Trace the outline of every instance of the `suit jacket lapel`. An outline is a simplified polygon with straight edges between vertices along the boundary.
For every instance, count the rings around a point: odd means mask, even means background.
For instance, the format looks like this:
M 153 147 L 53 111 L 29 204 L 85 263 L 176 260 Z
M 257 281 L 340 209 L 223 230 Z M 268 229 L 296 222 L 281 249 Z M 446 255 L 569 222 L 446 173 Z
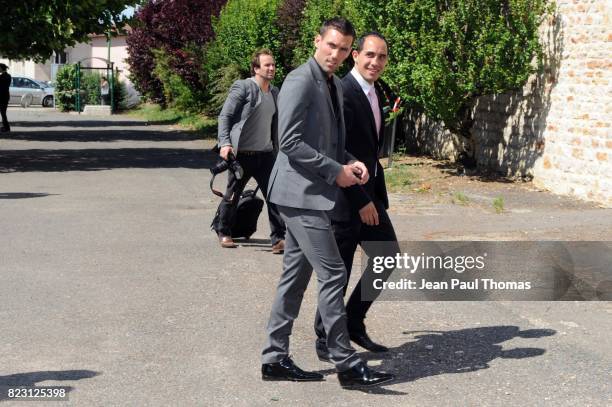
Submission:
M 322 70 L 314 58 L 311 57 L 309 60 L 311 70 L 318 85 L 319 91 L 324 94 L 328 104 L 329 110 L 334 121 L 337 121 L 337 118 L 334 109 L 330 94 L 329 88 L 327 84 L 327 79 L 324 75 Z M 336 92 L 338 92 L 338 85 L 335 81 L 336 87 Z
M 378 145 L 379 139 L 378 134 L 380 133 L 377 131 L 374 117 L 370 103 L 368 99 L 363 90 L 357 81 L 351 73 L 349 73 L 351 83 L 353 87 L 353 91 L 355 92 L 356 96 L 360 103 L 364 112 L 365 112 L 369 119 L 372 132 L 370 133 L 374 136 L 373 140 L 376 146 Z

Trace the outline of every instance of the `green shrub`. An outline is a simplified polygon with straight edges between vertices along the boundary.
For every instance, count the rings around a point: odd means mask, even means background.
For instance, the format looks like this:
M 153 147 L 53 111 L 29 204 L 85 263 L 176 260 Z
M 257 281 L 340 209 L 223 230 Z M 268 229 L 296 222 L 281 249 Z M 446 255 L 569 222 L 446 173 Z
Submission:
M 279 56 L 280 43 L 279 30 L 276 24 L 277 10 L 282 0 L 229 0 L 222 10 L 218 18 L 213 17 L 213 26 L 216 36 L 215 40 L 210 45 L 207 52 L 207 62 L 209 78 L 220 77 L 217 71 L 233 65 L 239 67 L 242 78 L 250 75 L 250 62 L 253 52 L 261 47 L 269 48 L 275 56 Z M 281 66 L 277 66 L 277 78 L 284 78 L 285 73 Z
M 86 104 L 94 105 L 98 105 L 102 104 L 101 99 L 101 75 L 97 72 L 82 72 L 80 83 L 81 93 L 81 98 L 80 102 L 82 109 Z
M 546 0 L 458 0 L 451 2 L 444 0 L 422 0 L 411 2 L 403 0 L 353 0 L 362 14 L 366 26 L 376 29 L 385 35 L 390 45 L 390 59 L 385 77 L 408 104 L 422 108 L 430 118 L 441 120 L 450 130 L 469 138 L 472 124 L 470 109 L 475 97 L 487 94 L 499 93 L 518 88 L 525 84 L 528 77 L 536 68 L 531 62 L 542 53 L 538 38 L 538 28 L 547 9 Z
M 241 78 L 241 70 L 237 65 L 233 64 L 221 68 L 216 71 L 211 79 L 211 97 L 208 104 L 208 111 L 210 114 L 215 115 L 219 113 L 227 97 L 230 88 L 233 82 Z
M 313 55 L 315 50 L 314 39 L 318 33 L 323 22 L 328 19 L 338 16 L 348 19 L 354 26 L 358 36 L 365 31 L 364 19 L 361 16 L 361 11 L 357 9 L 355 0 L 308 0 L 304 9 L 302 21 L 300 28 L 300 37 L 297 45 L 293 53 L 294 57 L 293 64 L 297 66 L 307 61 L 309 57 Z M 338 72 L 341 76 L 346 70 L 346 63 L 345 67 Z
M 56 106 L 62 111 L 72 111 L 76 110 L 76 81 L 77 83 L 76 65 L 65 65 L 59 69 L 56 75 L 56 83 L 55 90 Z M 81 110 L 86 104 L 101 105 L 101 76 L 103 75 L 96 71 L 81 70 L 80 85 L 80 102 Z M 125 109 L 125 105 L 127 92 L 124 82 L 119 80 L 117 72 L 114 77 L 113 90 L 113 102 L 115 111 Z
M 163 94 L 167 105 L 186 112 L 196 112 L 202 109 L 203 95 L 190 85 L 180 76 L 176 72 L 172 67 L 174 62 L 172 57 L 163 49 L 152 50 L 155 60 L 155 67 L 153 73 L 163 85 Z
M 56 75 L 55 94 L 54 96 L 56 105 L 61 111 L 68 111 L 75 110 L 76 94 L 76 65 L 70 64 L 66 64 L 59 69 Z
M 114 76 L 113 89 L 113 98 L 114 110 L 116 111 L 127 110 L 127 90 L 125 82 L 120 80 L 117 72 Z

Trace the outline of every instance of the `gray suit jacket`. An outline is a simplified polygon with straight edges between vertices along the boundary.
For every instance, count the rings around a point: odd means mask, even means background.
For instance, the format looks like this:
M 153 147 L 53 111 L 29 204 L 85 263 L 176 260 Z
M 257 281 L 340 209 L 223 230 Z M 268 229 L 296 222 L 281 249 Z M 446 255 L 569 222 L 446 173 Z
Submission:
M 288 207 L 328 211 L 334 208 L 340 189 L 335 182 L 336 177 L 341 170 L 343 165 L 355 158 L 345 151 L 345 129 L 344 124 L 342 87 L 339 79 L 335 75 L 333 78 L 337 93 L 337 100 L 339 105 L 338 116 L 335 115 L 324 73 L 314 59 L 310 58 L 308 62 L 291 72 L 286 78 L 280 92 L 278 101 L 279 109 L 279 152 L 271 174 L 268 190 L 268 197 L 271 202 Z
M 258 84 L 251 79 L 236 80 L 231 87 L 218 118 L 218 137 L 219 147 L 231 145 L 236 153 L 238 152 L 238 146 L 243 127 L 254 110 L 261 102 L 259 95 L 260 90 Z M 272 127 L 272 140 L 275 151 L 278 150 L 277 122 L 278 112 L 273 116 Z M 276 104 L 279 91 L 277 87 L 271 86 L 270 90 Z

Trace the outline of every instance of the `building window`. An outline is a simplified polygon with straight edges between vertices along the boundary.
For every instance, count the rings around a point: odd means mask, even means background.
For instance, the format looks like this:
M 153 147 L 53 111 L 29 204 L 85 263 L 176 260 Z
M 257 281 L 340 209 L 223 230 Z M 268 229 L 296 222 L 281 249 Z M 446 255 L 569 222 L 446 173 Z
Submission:
M 54 55 L 55 55 L 54 62 L 56 64 L 66 64 L 67 59 L 67 55 L 66 52 L 60 51 L 62 52 L 55 52 Z

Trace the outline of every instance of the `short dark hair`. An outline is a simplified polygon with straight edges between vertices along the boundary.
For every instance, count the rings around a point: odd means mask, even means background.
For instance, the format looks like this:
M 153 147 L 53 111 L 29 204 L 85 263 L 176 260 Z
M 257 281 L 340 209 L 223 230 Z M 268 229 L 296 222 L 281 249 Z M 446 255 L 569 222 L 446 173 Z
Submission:
M 322 37 L 330 29 L 334 29 L 338 31 L 345 36 L 350 35 L 354 40 L 356 37 L 356 33 L 354 28 L 350 21 L 344 18 L 340 17 L 334 17 L 323 22 L 322 26 L 320 28 L 319 33 Z
M 266 48 L 264 48 L 257 50 L 253 55 L 251 61 L 250 67 L 251 75 L 255 75 L 255 68 L 260 68 L 260 56 L 263 55 L 268 55 L 274 57 L 272 51 Z
M 388 43 L 386 39 L 383 35 L 378 32 L 374 31 L 371 31 L 364 34 L 358 39 L 357 44 L 357 49 L 356 47 L 357 52 L 361 52 L 363 48 L 365 41 L 368 37 L 376 37 L 384 41 L 388 49 Z
M 0 69 L 2 69 L 4 71 L 8 70 L 8 66 L 6 64 L 2 63 L 0 63 Z

